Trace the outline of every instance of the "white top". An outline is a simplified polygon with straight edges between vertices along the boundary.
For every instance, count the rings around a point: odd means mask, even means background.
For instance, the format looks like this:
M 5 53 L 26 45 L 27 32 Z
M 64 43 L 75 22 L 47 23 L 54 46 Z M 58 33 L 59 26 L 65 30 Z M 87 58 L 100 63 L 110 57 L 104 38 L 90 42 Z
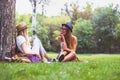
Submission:
M 18 49 L 22 52 L 23 52 L 22 48 L 21 47 L 22 43 L 26 42 L 25 38 L 21 35 L 20 35 L 16 37 L 16 41 Z M 30 52 L 31 50 L 31 46 L 29 45 L 27 45 L 27 48 Z

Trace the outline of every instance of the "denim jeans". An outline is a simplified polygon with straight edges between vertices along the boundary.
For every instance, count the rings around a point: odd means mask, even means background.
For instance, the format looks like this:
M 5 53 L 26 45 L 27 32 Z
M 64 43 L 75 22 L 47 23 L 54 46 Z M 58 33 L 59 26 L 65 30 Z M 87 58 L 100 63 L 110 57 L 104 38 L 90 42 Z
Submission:
M 42 53 L 46 54 L 46 52 L 41 42 L 36 35 L 33 40 L 33 41 L 32 45 L 33 43 L 32 47 L 32 51 L 34 51 L 38 53 L 39 55 L 39 52 L 44 52 Z

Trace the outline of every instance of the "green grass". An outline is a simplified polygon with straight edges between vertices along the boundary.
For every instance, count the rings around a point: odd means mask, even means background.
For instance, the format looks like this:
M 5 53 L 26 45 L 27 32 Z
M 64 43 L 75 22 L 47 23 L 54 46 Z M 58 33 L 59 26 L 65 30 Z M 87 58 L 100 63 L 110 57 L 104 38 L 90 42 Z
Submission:
M 0 80 L 120 80 L 120 55 L 118 54 L 111 55 L 109 54 L 81 54 L 83 55 L 78 55 L 79 59 L 84 60 L 88 60 L 89 62 L 87 63 L 81 62 L 77 62 L 59 63 L 57 62 L 49 64 L 45 63 L 0 63 Z M 51 52 L 49 52 L 48 55 L 54 58 L 56 57 L 56 54 L 54 54 Z

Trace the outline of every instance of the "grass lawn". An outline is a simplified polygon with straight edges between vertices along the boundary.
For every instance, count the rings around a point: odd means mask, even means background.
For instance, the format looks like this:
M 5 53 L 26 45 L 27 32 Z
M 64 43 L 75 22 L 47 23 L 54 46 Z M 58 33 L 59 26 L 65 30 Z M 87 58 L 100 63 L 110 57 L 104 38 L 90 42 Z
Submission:
M 5 63 L 1 62 L 0 65 L 0 80 L 120 80 L 120 54 L 86 54 L 82 54 L 77 56 L 82 60 L 86 60 L 90 61 L 88 63 L 80 62 L 76 62 L 60 63 L 56 62 L 48 64 L 49 63 Z M 49 52 L 48 55 L 54 58 L 56 57 L 56 54 Z

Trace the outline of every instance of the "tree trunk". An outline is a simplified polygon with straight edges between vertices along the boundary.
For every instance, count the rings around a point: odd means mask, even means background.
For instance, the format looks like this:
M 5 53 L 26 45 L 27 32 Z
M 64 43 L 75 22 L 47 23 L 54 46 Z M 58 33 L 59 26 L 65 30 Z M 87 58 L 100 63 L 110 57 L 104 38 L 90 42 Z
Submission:
M 10 54 L 14 53 L 15 49 L 15 6 L 16 0 L 0 0 L 0 59 L 5 59 L 3 58 L 7 55 L 6 54 L 10 53 Z
M 42 13 L 44 16 L 44 5 L 50 2 L 48 1 L 50 0 L 28 0 L 31 2 L 32 6 L 32 30 L 35 31 L 36 31 L 36 12 L 37 2 L 39 4 L 43 3 L 42 8 Z
M 32 11 L 33 9 L 32 14 L 32 27 L 33 29 L 31 30 L 36 31 L 36 0 L 30 0 L 32 5 Z

